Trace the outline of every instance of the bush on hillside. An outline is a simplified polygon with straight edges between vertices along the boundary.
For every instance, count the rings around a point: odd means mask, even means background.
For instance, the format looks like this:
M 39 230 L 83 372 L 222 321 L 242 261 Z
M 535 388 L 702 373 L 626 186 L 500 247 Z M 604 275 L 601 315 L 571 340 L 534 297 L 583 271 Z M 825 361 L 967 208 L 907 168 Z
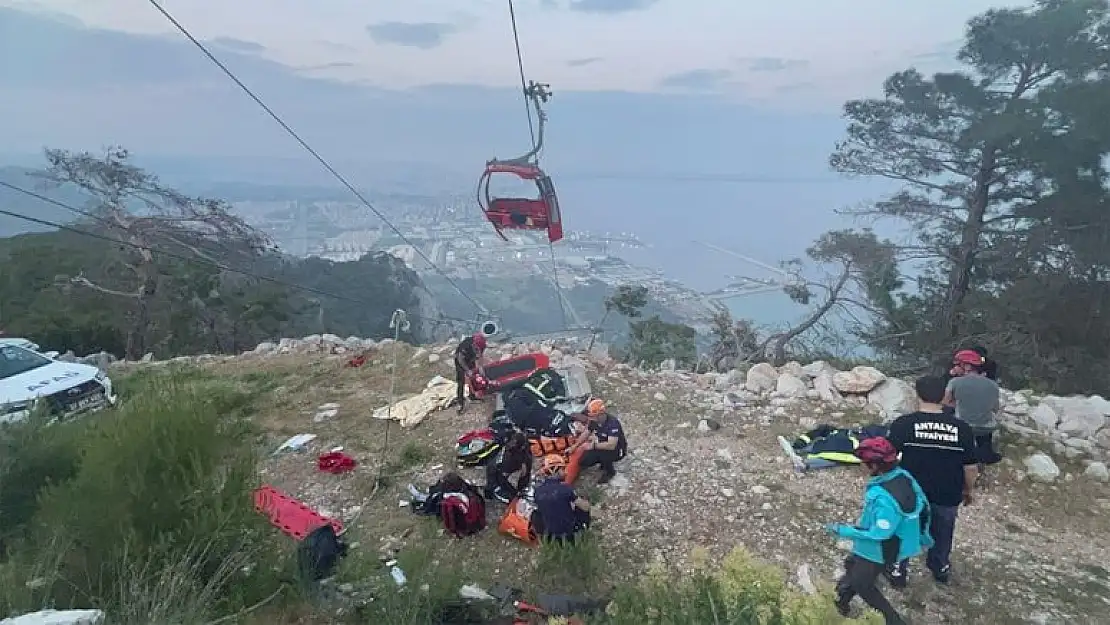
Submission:
M 6 436 L 37 442 L 24 447 L 8 446 L 15 456 L 3 464 L 0 528 L 13 538 L 7 561 L 0 565 L 0 614 L 50 607 L 99 607 L 107 610 L 116 623 L 203 622 L 215 614 L 229 614 L 272 593 L 280 583 L 271 528 L 253 511 L 251 494 L 257 479 L 253 439 L 241 416 L 251 397 L 250 392 L 179 370 L 146 376 L 127 392 L 122 407 L 75 422 L 43 427 L 40 423 L 17 426 Z M 44 466 L 50 478 L 32 474 L 32 466 Z M 69 471 L 71 459 L 80 458 Z
M 882 624 L 882 617 L 875 612 L 858 619 L 846 619 L 838 615 L 831 593 L 814 596 L 803 595 L 789 590 L 780 571 L 772 565 L 760 563 L 741 548 L 735 548 L 716 569 L 704 564 L 705 554 L 695 554 L 696 569 L 692 575 L 683 577 L 660 568 L 653 568 L 640 584 L 619 588 L 609 608 L 607 623 L 613 625 L 819 625 Z

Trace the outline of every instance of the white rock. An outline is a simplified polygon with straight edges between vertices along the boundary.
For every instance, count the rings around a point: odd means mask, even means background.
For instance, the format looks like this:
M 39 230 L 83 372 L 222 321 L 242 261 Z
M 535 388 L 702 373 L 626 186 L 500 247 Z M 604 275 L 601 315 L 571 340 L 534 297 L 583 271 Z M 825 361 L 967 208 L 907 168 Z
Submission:
M 918 400 L 915 388 L 906 381 L 895 378 L 889 378 L 883 381 L 870 392 L 867 399 L 868 403 L 876 406 L 880 409 L 885 421 L 889 422 L 901 415 L 913 412 L 918 408 Z
M 820 361 L 815 361 L 802 367 L 802 371 L 807 377 L 814 378 L 820 377 L 822 375 L 826 375 L 831 378 L 834 374 L 838 372 L 837 369 L 825 361 L 818 360 Z
M 666 401 L 667 398 L 666 395 L 661 392 L 656 392 L 653 396 L 654 400 L 659 401 Z
M 827 372 L 821 372 L 813 379 L 814 388 L 818 393 L 820 399 L 827 402 L 838 402 L 843 399 L 840 392 L 836 388 L 832 374 Z
M 1048 404 L 1041 403 L 1033 408 L 1029 415 L 1035 426 L 1042 432 L 1053 432 L 1059 422 L 1059 417 L 1055 410 Z
M 16 617 L 0 620 L 0 625 L 98 625 L 105 620 L 105 612 L 98 610 L 43 610 L 38 612 L 31 613 Z
M 788 398 L 804 398 L 808 390 L 806 383 L 803 380 L 791 373 L 784 373 L 777 378 L 775 391 L 783 397 Z
M 847 372 L 838 372 L 833 375 L 833 381 L 836 388 L 840 393 L 863 394 L 868 393 L 886 379 L 886 375 L 873 367 L 865 366 L 858 366 Z
M 773 390 L 776 386 L 778 375 L 777 371 L 768 363 L 758 363 L 749 369 L 746 375 L 745 388 L 749 391 L 759 393 L 765 392 Z
M 442 357 L 439 354 L 435 353 L 430 353 L 427 358 L 429 363 L 436 363 L 440 361 Z
M 1038 452 L 1026 457 L 1023 463 L 1030 479 L 1045 483 L 1050 483 L 1056 480 L 1060 476 L 1061 472 L 1059 468 L 1050 456 L 1042 452 Z
M 1104 462 L 1091 462 L 1086 468 L 1084 472 L 1085 477 L 1102 482 L 1110 481 L 1110 470 Z
M 795 361 L 790 361 L 783 365 L 779 370 L 781 375 L 782 374 L 790 375 L 797 378 L 805 378 L 806 376 L 802 365 Z
M 1107 417 L 1110 413 L 1110 402 L 1097 395 L 1089 397 L 1082 397 L 1078 396 L 1066 397 L 1047 396 L 1041 399 L 1041 406 L 1050 406 L 1059 416 L 1058 430 L 1073 436 L 1092 437 L 1106 425 Z

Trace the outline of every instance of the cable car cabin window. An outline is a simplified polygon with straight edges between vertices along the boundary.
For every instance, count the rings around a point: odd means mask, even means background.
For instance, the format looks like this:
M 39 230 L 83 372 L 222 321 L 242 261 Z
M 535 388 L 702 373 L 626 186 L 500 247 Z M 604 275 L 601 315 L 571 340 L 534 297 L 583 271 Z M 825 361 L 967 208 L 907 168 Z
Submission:
M 541 195 L 545 199 L 549 212 L 549 218 L 552 223 L 561 223 L 561 217 L 558 199 L 553 183 L 550 177 L 545 175 L 537 179 L 536 183 Z

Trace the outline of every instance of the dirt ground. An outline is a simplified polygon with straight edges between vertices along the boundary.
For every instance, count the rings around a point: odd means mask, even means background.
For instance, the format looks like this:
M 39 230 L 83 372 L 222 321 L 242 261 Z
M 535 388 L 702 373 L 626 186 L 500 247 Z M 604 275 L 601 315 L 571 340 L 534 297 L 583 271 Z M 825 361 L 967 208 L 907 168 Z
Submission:
M 822 528 L 828 522 L 852 522 L 857 511 L 865 477 L 852 467 L 796 474 L 776 443 L 776 434 L 795 435 L 800 417 L 832 422 L 833 408 L 805 402 L 780 415 L 758 402 L 736 409 L 712 410 L 691 374 L 651 374 L 587 363 L 594 392 L 605 397 L 628 431 L 631 453 L 618 467 L 620 475 L 610 486 L 596 486 L 596 474 L 584 473 L 579 489 L 594 501 L 605 585 L 634 579 L 653 561 L 684 568 L 690 553 L 699 546 L 720 557 L 739 543 L 792 576 L 805 564 L 818 585 L 832 582 L 844 554 Z M 481 585 L 501 581 L 530 589 L 577 592 L 575 574 L 555 578 L 541 563 L 542 554 L 492 530 L 465 541 L 443 538 L 436 522 L 416 516 L 401 505 L 407 484 L 428 485 L 443 471 L 452 469 L 455 437 L 488 421 L 489 405 L 472 404 L 463 416 L 451 409 L 433 414 L 411 430 L 370 417 L 375 408 L 386 405 L 392 383 L 398 400 L 419 391 L 435 375 L 451 376 L 449 348 L 416 349 L 399 345 L 396 376 L 390 369 L 394 346 L 371 352 L 365 367 L 345 368 L 348 355 L 293 355 L 212 362 L 203 366 L 230 379 L 266 379 L 274 388 L 254 415 L 272 451 L 287 437 L 306 432 L 318 435 L 305 451 L 269 455 L 263 463 L 263 480 L 350 524 L 358 565 L 348 565 L 339 584 L 357 596 L 361 577 L 386 575 L 377 555 L 421 549 L 433 563 Z M 975 504 L 960 511 L 951 585 L 939 586 L 926 575 L 914 576 L 908 590 L 886 592 L 917 623 L 980 623 L 990 625 L 1029 623 L 1110 624 L 1110 573 L 1106 565 L 1110 542 L 1110 489 L 1076 478 L 1045 486 L 1023 480 L 1015 460 L 1025 449 L 1012 447 L 1005 462 L 990 469 Z M 352 472 L 338 477 L 316 470 L 315 456 L 339 445 L 360 463 Z M 338 403 L 335 417 L 316 419 L 319 406 Z M 700 418 L 711 418 L 719 429 L 697 428 Z M 489 511 L 492 525 L 503 511 L 495 502 Z M 387 477 L 382 488 L 373 489 L 379 473 Z M 479 472 L 462 472 L 481 483 Z

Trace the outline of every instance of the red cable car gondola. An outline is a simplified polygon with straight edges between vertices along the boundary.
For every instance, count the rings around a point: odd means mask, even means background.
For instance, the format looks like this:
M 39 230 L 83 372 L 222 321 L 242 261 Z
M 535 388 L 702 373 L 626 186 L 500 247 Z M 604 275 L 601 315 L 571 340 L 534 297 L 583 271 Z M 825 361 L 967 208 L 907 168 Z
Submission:
M 487 163 L 478 185 L 478 202 L 488 220 L 503 239 L 508 240 L 502 232 L 506 229 L 520 229 L 547 232 L 548 240 L 553 243 L 564 238 L 559 204 L 553 182 L 538 164 L 537 154 L 542 150 L 546 115 L 542 108 L 550 96 L 547 86 L 532 81 L 524 92 L 535 108 L 538 120 L 538 132 L 533 149 L 521 157 L 506 160 L 492 159 Z M 538 198 L 492 197 L 489 183 L 495 174 L 508 174 L 537 184 Z

